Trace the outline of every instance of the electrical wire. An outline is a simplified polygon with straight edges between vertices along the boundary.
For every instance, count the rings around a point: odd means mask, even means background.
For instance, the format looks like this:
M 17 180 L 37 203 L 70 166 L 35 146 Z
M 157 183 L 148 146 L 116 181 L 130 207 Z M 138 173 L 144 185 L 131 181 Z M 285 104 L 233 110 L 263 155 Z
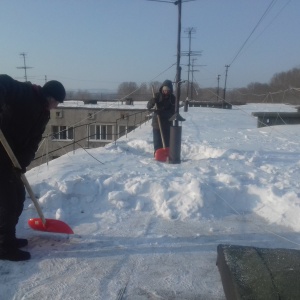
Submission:
M 251 46 L 269 27 L 274 21 L 282 12 L 286 7 L 292 0 L 288 0 L 286 3 L 280 10 L 273 18 L 269 23 L 263 30 L 252 42 L 249 46 Z
M 250 38 L 258 27 L 259 25 L 266 16 L 271 9 L 274 5 L 277 0 L 272 0 L 271 2 L 265 11 L 262 16 L 257 23 L 251 32 L 248 37 L 242 45 L 234 57 L 229 65 L 230 66 L 231 66 L 243 49 Z

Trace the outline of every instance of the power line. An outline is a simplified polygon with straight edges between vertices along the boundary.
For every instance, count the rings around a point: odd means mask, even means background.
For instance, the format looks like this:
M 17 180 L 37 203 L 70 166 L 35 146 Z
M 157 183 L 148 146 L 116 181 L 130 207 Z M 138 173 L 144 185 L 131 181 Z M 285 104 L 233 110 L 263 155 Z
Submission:
M 195 1 L 197 0 L 188 0 L 174 1 L 160 0 L 147 0 L 147 1 L 162 2 L 167 3 L 171 3 L 175 5 L 178 5 L 179 2 L 183 2 L 181 3 L 185 2 Z
M 282 12 L 285 8 L 292 0 L 288 0 L 287 2 L 280 10 L 273 18 L 269 23 L 263 30 L 252 42 L 252 44 L 256 41 L 254 40 L 257 40 L 267 29 L 274 21 Z M 252 45 L 250 44 L 250 45 L 248 47 Z
M 242 50 L 245 46 L 248 41 L 264 18 L 270 10 L 277 0 L 272 0 L 271 2 L 265 11 L 262 16 L 257 23 L 251 32 L 248 37 L 242 45 L 235 56 L 234 57 L 229 66 L 233 63 L 241 52 Z

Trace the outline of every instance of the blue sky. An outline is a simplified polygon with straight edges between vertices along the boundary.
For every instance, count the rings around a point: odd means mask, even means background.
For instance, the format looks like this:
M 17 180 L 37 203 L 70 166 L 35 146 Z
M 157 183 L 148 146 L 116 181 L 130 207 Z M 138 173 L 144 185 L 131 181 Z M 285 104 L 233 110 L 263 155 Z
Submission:
M 102 89 L 116 90 L 121 82 L 130 81 L 140 84 L 144 82 L 148 83 L 154 80 L 175 79 L 176 73 L 177 32 L 178 10 L 175 4 L 140 0 L 1 0 L 0 20 L 1 54 L 0 67 L 1 73 L 6 73 L 19 80 L 24 80 L 24 69 L 16 69 L 23 66 L 23 58 L 19 53 L 26 52 L 26 65 L 33 68 L 27 70 L 28 78 L 31 82 L 44 85 L 46 75 L 48 80 L 54 79 L 62 81 L 67 89 L 83 90 Z M 243 87 L 252 82 L 268 83 L 274 74 L 300 66 L 300 41 L 299 37 L 300 19 L 300 0 L 197 0 L 182 4 L 182 16 L 181 51 L 188 51 L 189 43 L 186 30 L 192 26 L 195 30 L 191 42 L 191 51 L 202 51 L 202 55 L 197 57 L 195 64 L 194 80 L 202 87 L 217 87 L 217 75 L 220 75 L 220 87 L 224 86 L 226 65 L 230 65 L 228 71 L 227 88 Z M 181 59 L 182 69 L 182 79 L 187 79 L 187 57 L 183 55 Z M 237 57 L 235 57 L 247 39 L 249 39 Z

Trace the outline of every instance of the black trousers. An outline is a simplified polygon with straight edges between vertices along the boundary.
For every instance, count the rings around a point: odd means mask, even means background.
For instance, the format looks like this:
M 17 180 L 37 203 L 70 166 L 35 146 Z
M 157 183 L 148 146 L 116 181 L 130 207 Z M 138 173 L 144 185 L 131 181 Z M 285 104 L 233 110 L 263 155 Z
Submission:
M 12 168 L 6 169 L 8 168 L 2 169 L 0 167 L 0 253 L 8 250 L 11 246 L 16 236 L 16 226 L 18 222 L 20 216 L 23 210 L 26 192 L 23 184 L 19 174 Z
M 153 135 L 154 151 L 156 151 L 158 149 L 163 148 L 163 145 L 160 130 L 155 128 L 153 128 Z M 165 143 L 165 147 L 169 147 L 170 141 L 170 127 L 169 123 L 162 125 L 162 130 Z

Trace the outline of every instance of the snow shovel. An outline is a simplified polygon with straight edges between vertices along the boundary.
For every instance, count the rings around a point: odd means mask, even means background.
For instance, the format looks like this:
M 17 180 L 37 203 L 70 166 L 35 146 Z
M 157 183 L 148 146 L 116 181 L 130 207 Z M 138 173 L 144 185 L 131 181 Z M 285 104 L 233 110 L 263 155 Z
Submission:
M 24 174 L 21 174 L 21 179 L 24 185 L 34 204 L 40 218 L 35 218 L 28 220 L 28 224 L 32 229 L 40 231 L 52 232 L 59 233 L 74 234 L 73 230 L 65 223 L 59 220 L 51 219 L 45 219 L 43 213 L 27 179 Z M 13 163 L 14 167 L 21 170 L 21 167 L 18 161 L 6 139 L 1 129 L 0 130 L 0 140 L 8 155 Z
M 157 113 L 157 117 L 160 133 L 161 137 L 163 146 L 163 148 L 157 149 L 155 152 L 155 159 L 158 161 L 165 162 L 168 160 L 169 154 L 169 148 L 165 146 L 165 142 L 162 129 L 160 118 L 160 117 Z M 155 98 L 154 89 L 152 84 L 152 90 L 153 98 Z M 157 111 L 157 106 L 155 103 L 155 108 Z

